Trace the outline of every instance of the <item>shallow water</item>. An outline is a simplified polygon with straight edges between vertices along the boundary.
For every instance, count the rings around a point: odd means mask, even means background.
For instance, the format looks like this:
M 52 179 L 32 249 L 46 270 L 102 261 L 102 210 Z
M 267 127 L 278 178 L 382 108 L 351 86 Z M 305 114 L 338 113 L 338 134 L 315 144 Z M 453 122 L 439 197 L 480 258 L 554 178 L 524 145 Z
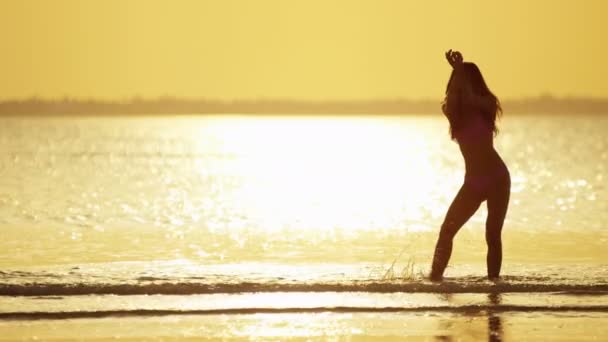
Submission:
M 506 116 L 495 144 L 512 173 L 511 204 L 503 232 L 504 250 L 503 281 L 497 284 L 485 282 L 484 206 L 456 237 L 453 257 L 444 285 L 424 281 L 440 223 L 463 178 L 463 163 L 456 144 L 449 140 L 443 117 L 419 116 L 319 117 L 241 116 L 96 118 L 92 117 L 0 118 L 0 315 L 62 311 L 68 319 L 73 313 L 92 312 L 124 315 L 130 310 L 154 310 L 151 314 L 170 317 L 177 310 L 182 320 L 175 327 L 193 327 L 189 310 L 208 310 L 188 304 L 198 296 L 207 296 L 204 303 L 232 303 L 233 314 L 252 307 L 248 292 L 272 297 L 255 297 L 254 303 L 282 303 L 291 313 L 303 309 L 289 293 L 300 293 L 305 302 L 320 303 L 319 312 L 330 311 L 338 302 L 353 306 L 358 324 L 342 325 L 345 313 L 331 313 L 335 328 L 353 329 L 382 337 L 382 331 L 363 323 L 369 314 L 382 326 L 381 313 L 357 313 L 363 296 L 366 308 L 396 307 L 431 310 L 446 295 L 463 299 L 447 306 L 449 310 L 498 310 L 513 318 L 520 312 L 538 312 L 542 318 L 561 322 L 558 313 L 547 313 L 576 306 L 592 315 L 605 315 L 608 286 L 608 229 L 608 135 L 608 116 Z M 240 329 L 279 320 L 290 313 L 279 312 L 272 318 L 251 324 L 249 316 L 230 316 L 224 325 L 213 326 L 211 336 L 238 338 Z M 0 325 L 0 330 L 20 335 L 20 328 L 44 329 L 44 323 L 22 323 L 33 317 L 24 315 L 18 325 Z M 502 310 L 483 302 L 487 294 L 505 295 Z M 275 335 L 280 336 L 331 336 L 329 322 L 311 335 Z M 391 315 L 386 324 L 389 333 L 398 320 Z M 302 316 L 321 324 L 318 312 Z M 415 323 L 419 313 L 403 313 Z
M 306 263 L 390 263 L 402 252 L 400 260 L 427 263 L 442 218 L 463 177 L 463 164 L 456 145 L 447 138 L 445 120 L 440 117 L 215 117 L 69 118 L 1 118 L 0 130 L 0 223 L 2 231 L 0 269 L 16 269 L 32 266 L 167 260 L 187 260 L 205 265 L 241 262 Z M 514 262 L 603 264 L 608 254 L 604 247 L 608 239 L 608 189 L 605 184 L 608 178 L 608 116 L 517 116 L 504 119 L 496 144 L 511 171 L 513 181 L 511 204 L 504 230 L 506 266 Z M 483 206 L 457 237 L 454 264 L 483 261 L 485 248 L 482 234 L 486 210 Z

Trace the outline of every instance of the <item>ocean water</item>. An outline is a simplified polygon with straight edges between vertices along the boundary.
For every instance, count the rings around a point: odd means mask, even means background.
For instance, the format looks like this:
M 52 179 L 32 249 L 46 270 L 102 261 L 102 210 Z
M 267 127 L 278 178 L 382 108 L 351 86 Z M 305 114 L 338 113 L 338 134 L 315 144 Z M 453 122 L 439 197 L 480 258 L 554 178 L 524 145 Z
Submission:
M 81 318 L 130 313 L 134 315 L 171 312 L 221 314 L 299 310 L 428 310 L 487 310 L 489 306 L 499 311 L 560 310 L 606 312 L 608 305 L 608 116 L 564 115 L 504 116 L 495 144 L 512 173 L 511 203 L 503 231 L 503 280 L 497 284 L 485 281 L 484 205 L 458 234 L 444 284 L 425 281 L 440 223 L 464 176 L 464 165 L 457 145 L 449 140 L 445 118 L 437 116 L 232 116 L 70 117 L 0 117 L 0 318 L 28 319 L 35 317 L 68 318 L 80 311 Z M 486 300 L 487 294 L 501 294 L 501 303 Z

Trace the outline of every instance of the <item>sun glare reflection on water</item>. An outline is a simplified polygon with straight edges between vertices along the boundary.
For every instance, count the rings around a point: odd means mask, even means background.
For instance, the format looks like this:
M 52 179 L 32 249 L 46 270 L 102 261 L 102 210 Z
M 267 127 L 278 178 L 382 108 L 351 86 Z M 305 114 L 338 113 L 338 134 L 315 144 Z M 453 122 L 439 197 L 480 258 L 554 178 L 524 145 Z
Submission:
M 403 261 L 429 262 L 440 223 L 464 176 L 463 162 L 457 145 L 448 138 L 446 120 L 440 116 L 361 117 L 249 116 L 112 118 L 6 118 L 0 129 L 1 171 L 0 218 L 4 228 L 1 249 L 20 253 L 7 253 L 0 262 L 5 267 L 107 263 L 106 265 L 135 261 L 172 263 L 175 259 L 201 265 L 260 262 L 285 263 L 390 263 L 404 250 Z M 505 258 L 525 262 L 561 259 L 597 263 L 605 254 L 604 214 L 606 210 L 605 168 L 606 120 L 568 117 L 574 129 L 552 139 L 553 132 L 564 123 L 532 116 L 506 119 L 495 142 L 512 174 L 512 197 L 505 227 Z M 485 262 L 484 222 L 486 209 L 483 205 L 457 236 L 453 262 Z M 587 248 L 570 253 L 555 252 L 576 241 Z M 527 242 L 542 235 L 545 248 L 537 248 Z M 575 139 L 582 131 L 590 140 Z
M 307 119 L 301 118 L 275 120 L 270 118 L 257 121 L 225 121 L 212 128 L 215 136 L 221 137 L 221 153 L 236 156 L 230 169 L 242 185 L 234 191 L 233 200 L 247 217 L 255 219 L 265 231 L 279 231 L 286 226 L 299 229 L 325 229 L 338 228 L 346 230 L 375 229 L 394 226 L 406 215 L 411 220 L 424 220 L 423 214 L 436 206 L 426 190 L 441 177 L 428 152 L 427 144 L 435 132 L 414 126 L 398 129 L 380 120 Z M 448 187 L 442 196 L 448 196 L 452 187 Z

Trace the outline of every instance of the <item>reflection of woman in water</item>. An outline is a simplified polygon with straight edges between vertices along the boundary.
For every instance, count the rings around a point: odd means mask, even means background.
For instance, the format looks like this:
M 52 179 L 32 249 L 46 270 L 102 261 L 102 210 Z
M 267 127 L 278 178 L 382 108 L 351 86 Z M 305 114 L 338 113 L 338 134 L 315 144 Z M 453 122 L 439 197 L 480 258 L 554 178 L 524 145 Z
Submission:
M 483 201 L 487 201 L 488 216 L 486 223 L 486 239 L 488 247 L 487 260 L 488 279 L 494 280 L 499 278 L 502 259 L 501 231 L 507 210 L 510 192 L 510 176 L 507 168 L 493 146 L 493 137 L 497 133 L 496 118 L 501 111 L 500 103 L 494 94 L 489 90 L 478 68 L 474 63 L 464 62 L 460 52 L 449 50 L 445 55 L 453 69 L 448 84 L 442 110 L 449 121 L 451 138 L 458 143 L 465 162 L 465 173 L 464 182 L 449 208 L 441 228 L 435 250 L 430 279 L 441 280 L 451 255 L 453 239 L 457 232 L 475 212 Z

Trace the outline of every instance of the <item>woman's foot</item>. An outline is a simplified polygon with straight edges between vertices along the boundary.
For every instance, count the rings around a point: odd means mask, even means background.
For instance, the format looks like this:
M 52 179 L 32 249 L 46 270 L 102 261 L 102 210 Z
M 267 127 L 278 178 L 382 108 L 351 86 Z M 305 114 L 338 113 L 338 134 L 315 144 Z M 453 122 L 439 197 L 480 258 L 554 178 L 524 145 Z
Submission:
M 431 274 L 429 276 L 429 280 L 433 282 L 442 282 L 443 280 L 443 276 L 441 275 L 433 274 L 431 271 Z

